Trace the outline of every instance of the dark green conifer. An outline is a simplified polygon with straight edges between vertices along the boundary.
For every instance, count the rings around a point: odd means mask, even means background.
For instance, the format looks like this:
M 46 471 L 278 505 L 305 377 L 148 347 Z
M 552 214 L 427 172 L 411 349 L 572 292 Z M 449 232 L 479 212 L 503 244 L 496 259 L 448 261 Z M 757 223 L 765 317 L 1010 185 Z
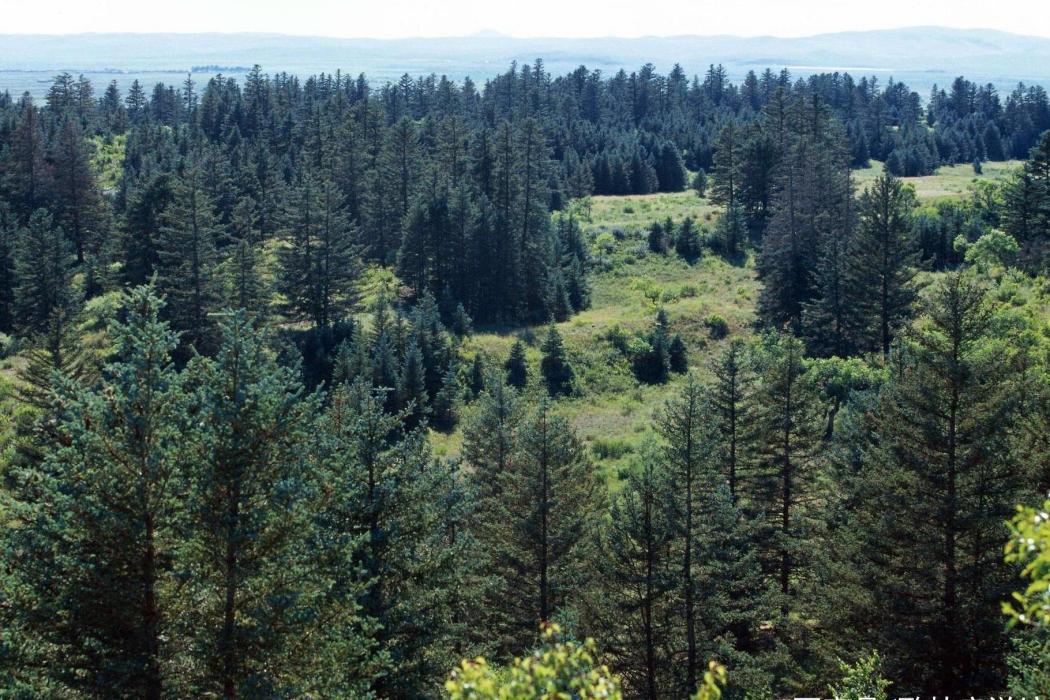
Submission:
M 240 310 L 222 324 L 220 346 L 214 359 L 197 358 L 188 370 L 187 381 L 195 393 L 194 430 L 188 437 L 194 457 L 186 504 L 191 535 L 182 560 L 189 590 L 181 593 L 195 603 L 180 620 L 199 657 L 208 661 L 194 680 L 195 693 L 235 697 L 263 687 L 273 692 L 293 692 L 310 687 L 320 656 L 299 643 L 304 636 L 325 637 L 329 614 L 336 619 L 354 609 L 350 601 L 332 601 L 328 576 L 320 574 L 314 548 L 318 474 L 311 463 L 309 445 L 320 406 L 318 397 L 307 397 L 292 368 L 279 367 L 248 315 Z
M 523 389 L 526 385 L 528 381 L 528 367 L 526 358 L 524 345 L 520 340 L 516 340 L 512 347 L 508 358 L 504 364 L 504 370 L 507 384 L 518 389 Z
M 911 315 L 916 292 L 913 281 L 917 273 L 918 253 L 912 237 L 911 211 L 916 207 L 914 192 L 896 177 L 886 174 L 879 178 L 861 195 L 858 208 L 859 224 L 853 247 L 848 252 L 851 267 L 850 282 L 856 291 L 854 303 L 865 309 L 868 322 L 869 347 L 888 353 L 895 334 Z
M 548 394 L 553 397 L 571 394 L 574 387 L 574 372 L 568 361 L 567 354 L 560 334 L 555 325 L 550 325 L 547 336 L 541 348 L 542 356 L 540 369 Z
M 50 215 L 43 209 L 34 212 L 27 227 L 19 233 L 15 249 L 14 270 L 16 282 L 14 289 L 14 313 L 17 330 L 28 337 L 47 334 L 55 312 L 61 312 L 67 320 L 71 318 L 77 307 L 76 294 L 72 282 L 73 251 L 61 228 L 54 226 Z
M 1008 446 L 1016 411 L 1017 369 L 1011 358 L 1017 349 L 997 332 L 994 308 L 983 285 L 968 273 L 952 273 L 937 284 L 913 330 L 893 353 L 893 370 L 866 418 L 874 439 L 863 459 L 856 523 L 863 545 L 860 564 L 870 577 L 864 582 L 875 592 L 868 612 L 892 665 L 911 687 L 959 694 L 964 687 L 990 687 L 1002 682 L 1004 670 L 1000 662 L 1006 643 L 1000 605 L 1015 584 L 1002 559 L 1001 529 L 1012 508 L 1028 491 L 1017 456 Z M 907 526 L 922 517 L 924 528 Z
M 386 697 L 420 697 L 436 695 L 447 671 L 462 656 L 478 653 L 464 630 L 471 620 L 464 618 L 464 598 L 477 583 L 473 578 L 480 556 L 462 525 L 471 515 L 451 466 L 433 459 L 423 431 L 405 431 L 404 414 L 390 414 L 384 407 L 384 394 L 359 380 L 336 391 L 324 418 L 325 461 L 334 489 L 330 508 L 323 516 L 331 537 L 354 544 L 352 561 L 333 570 L 337 591 L 341 587 L 354 596 L 362 619 L 360 626 L 377 654 L 358 663 L 336 663 L 325 672 L 342 679 L 335 687 L 342 694 L 363 681 L 366 689 L 358 693 Z M 366 649 L 349 638 L 346 650 L 361 655 Z
M 677 582 L 677 562 L 672 556 L 670 544 L 677 535 L 673 488 L 655 446 L 650 445 L 642 454 L 639 461 L 611 505 L 609 523 L 602 533 L 601 542 L 604 559 L 603 594 L 607 603 L 599 608 L 602 636 L 612 653 L 612 667 L 620 676 L 626 690 L 634 696 L 654 700 L 672 693 L 677 686 L 672 646 L 679 625 L 674 606 Z
M 308 174 L 301 177 L 288 197 L 285 226 L 287 245 L 281 252 L 280 288 L 288 298 L 292 312 L 298 318 L 310 321 L 320 328 L 326 328 L 343 317 L 356 301 L 354 290 L 360 267 L 360 250 L 356 243 L 357 229 L 347 220 L 334 185 L 328 179 L 320 179 Z
M 699 562 L 697 558 L 697 537 L 703 516 L 701 504 L 704 496 L 713 486 L 710 479 L 711 463 L 714 451 L 714 430 L 707 415 L 706 398 L 702 387 L 695 377 L 690 376 L 681 390 L 665 404 L 656 417 L 656 430 L 663 441 L 663 461 L 674 497 L 675 568 L 676 614 L 684 626 L 683 634 L 684 660 L 680 660 L 681 678 L 680 689 L 686 696 L 695 689 L 703 661 L 700 655 L 702 640 L 697 626 L 701 616 L 702 602 L 699 598 Z
M 496 475 L 498 492 L 486 502 L 479 538 L 491 556 L 491 573 L 497 580 L 492 601 L 493 623 L 506 653 L 519 653 L 532 645 L 538 632 L 538 623 L 554 620 L 557 614 L 569 614 L 581 604 L 581 597 L 593 575 L 595 527 L 602 512 L 602 493 L 585 451 L 565 419 L 553 413 L 548 399 L 543 399 L 518 428 L 512 467 Z
M 202 188 L 201 173 L 191 165 L 174 186 L 174 199 L 162 216 L 162 225 L 157 243 L 158 261 L 156 272 L 158 292 L 166 298 L 166 311 L 173 329 L 181 333 L 183 343 L 204 353 L 214 347 L 214 325 L 209 313 L 215 310 L 218 303 L 218 293 L 216 241 L 219 230 L 213 210 L 213 204 Z
M 473 397 L 478 397 L 485 388 L 486 377 L 485 370 L 485 363 L 480 351 L 475 353 L 472 362 L 468 382 L 468 387 Z
M 22 525 L 4 530 L 4 551 L 11 557 L 4 592 L 11 597 L 5 613 L 16 616 L 12 632 L 29 635 L 26 646 L 9 647 L 38 679 L 39 687 L 59 692 L 95 696 L 113 694 L 157 699 L 186 691 L 172 635 L 185 609 L 178 602 L 179 581 L 172 563 L 180 547 L 184 506 L 178 494 L 188 459 L 185 419 L 188 413 L 170 355 L 177 343 L 176 337 L 159 318 L 162 302 L 148 288 L 137 288 L 125 300 L 127 323 L 110 328 L 117 345 L 114 359 L 105 367 L 103 387 L 91 390 L 63 381 L 57 387 L 53 418 L 59 441 L 48 448 L 43 462 L 15 466 L 8 474 L 10 489 L 4 508 Z

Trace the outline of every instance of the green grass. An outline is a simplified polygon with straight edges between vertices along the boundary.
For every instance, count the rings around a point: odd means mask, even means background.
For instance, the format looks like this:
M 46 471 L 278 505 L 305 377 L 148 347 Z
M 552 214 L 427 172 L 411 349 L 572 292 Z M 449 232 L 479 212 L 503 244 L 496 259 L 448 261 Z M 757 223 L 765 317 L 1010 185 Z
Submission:
M 706 199 L 700 199 L 692 189 L 676 193 L 661 193 L 646 195 L 616 196 L 598 196 L 590 198 L 590 230 L 598 232 L 619 230 L 623 231 L 644 229 L 653 221 L 662 221 L 668 217 L 678 221 L 687 216 L 693 216 L 702 224 L 713 225 L 718 209 Z
M 964 164 L 940 167 L 934 175 L 904 178 L 902 179 L 913 186 L 920 201 L 929 203 L 940 200 L 967 196 L 972 186 L 981 181 L 997 181 L 1003 179 L 1020 166 L 1022 161 L 988 162 L 982 164 L 982 175 L 976 175 L 972 165 Z M 883 172 L 883 163 L 874 160 L 870 168 L 854 171 L 858 191 L 864 189 Z
M 627 361 L 605 338 L 616 326 L 629 333 L 649 329 L 659 308 L 666 310 L 673 330 L 682 334 L 690 351 L 690 364 L 698 371 L 704 372 L 713 350 L 728 340 L 713 341 L 704 322 L 709 315 L 722 315 L 728 322 L 731 336 L 750 333 L 759 288 L 752 262 L 736 267 L 714 256 L 706 256 L 691 266 L 673 253 L 664 257 L 647 252 L 646 229 L 650 221 L 695 216 L 702 224 L 713 225 L 715 206 L 691 192 L 637 196 L 591 198 L 589 216 L 584 213 L 582 230 L 591 242 L 598 269 L 590 275 L 592 306 L 559 326 L 576 373 L 580 394 L 558 400 L 558 408 L 572 423 L 582 441 L 587 445 L 602 475 L 615 487 L 647 437 L 655 410 L 674 393 L 681 378 L 661 386 L 640 385 L 634 378 Z M 466 358 L 481 349 L 493 362 L 502 363 L 518 336 L 533 340 L 526 351 L 534 381 L 537 377 L 545 326 L 476 334 L 463 345 Z M 455 456 L 460 449 L 461 437 L 458 430 L 450 435 L 432 434 L 435 455 Z M 600 251 L 599 239 L 611 247 Z
M 97 174 L 99 186 L 103 191 L 111 192 L 116 190 L 119 185 L 122 175 L 125 152 L 126 134 L 120 134 L 108 140 L 96 136 L 90 140 L 94 147 L 94 153 L 92 159 L 92 166 Z
M 673 330 L 682 334 L 689 348 L 691 369 L 705 375 L 713 355 L 732 337 L 751 335 L 759 289 L 752 260 L 737 267 L 709 254 L 691 266 L 675 255 L 661 256 L 647 252 L 646 231 L 651 222 L 695 216 L 702 228 L 712 228 L 719 209 L 691 191 L 635 196 L 596 196 L 575 204 L 598 269 L 590 275 L 592 307 L 559 325 L 576 372 L 581 393 L 558 401 L 558 410 L 568 417 L 610 486 L 615 488 L 650 434 L 653 414 L 678 388 L 681 376 L 662 386 L 646 386 L 635 381 L 627 362 L 605 338 L 616 326 L 629 333 L 648 329 L 659 307 L 668 313 Z M 985 163 L 982 176 L 975 175 L 971 165 L 943 167 L 935 175 L 904 179 L 913 185 L 921 202 L 966 197 L 975 182 L 1000 180 L 1020 163 Z M 534 382 L 537 376 L 544 327 L 478 333 L 463 345 L 466 358 L 480 349 L 494 362 L 502 363 L 518 336 L 533 340 L 527 351 Z M 456 456 L 462 444 L 459 430 L 449 435 L 433 434 L 435 455 Z M 725 318 L 729 327 L 728 338 L 715 341 L 703 321 L 714 314 Z M 884 171 L 877 161 L 871 168 L 854 172 L 859 192 Z

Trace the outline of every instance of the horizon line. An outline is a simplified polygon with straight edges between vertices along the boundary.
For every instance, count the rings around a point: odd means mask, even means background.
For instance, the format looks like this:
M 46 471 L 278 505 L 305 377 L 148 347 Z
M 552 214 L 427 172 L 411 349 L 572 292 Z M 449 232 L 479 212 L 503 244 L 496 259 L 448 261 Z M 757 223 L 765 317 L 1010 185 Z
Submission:
M 334 35 L 255 30 L 216 31 L 212 30 L 188 31 L 177 30 L 165 31 L 132 31 L 34 32 L 0 32 L 0 37 L 48 37 L 46 38 L 104 36 L 237 36 L 282 37 L 301 39 L 319 39 L 343 41 L 364 41 L 387 42 L 430 40 L 481 39 L 526 41 L 607 40 L 669 40 L 698 38 L 709 39 L 778 40 L 801 40 L 832 36 L 935 29 L 959 32 L 987 32 L 1022 38 L 1050 40 L 1050 35 L 1023 34 L 1006 30 L 980 26 L 960 27 L 945 25 L 926 24 L 866 29 L 846 29 L 808 34 L 784 35 L 769 34 L 697 33 L 623 35 L 610 34 L 579 36 L 537 35 L 515 35 L 496 30 L 485 29 L 465 34 L 422 35 L 389 37 Z

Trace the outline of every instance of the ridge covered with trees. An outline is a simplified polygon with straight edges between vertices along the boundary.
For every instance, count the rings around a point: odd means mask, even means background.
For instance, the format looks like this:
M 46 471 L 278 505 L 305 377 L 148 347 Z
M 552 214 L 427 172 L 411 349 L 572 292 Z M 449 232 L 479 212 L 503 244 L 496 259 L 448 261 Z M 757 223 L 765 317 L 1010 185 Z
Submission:
M 1005 98 L 960 78 L 924 102 L 903 84 L 833 73 L 800 80 L 766 71 L 734 86 L 715 65 L 704 75 L 578 71 L 552 78 L 538 61 L 478 85 L 430 76 L 379 86 L 338 74 L 303 79 L 254 71 L 245 79 L 102 93 L 66 74 L 56 78 L 44 105 L 0 96 L 0 322 L 7 373 L 0 385 L 0 697 L 168 697 L 527 698 L 543 683 L 573 697 L 734 698 L 810 695 L 1046 693 L 1045 566 L 1034 549 L 1042 516 L 1032 515 L 1050 490 L 1050 110 L 1043 88 L 1021 86 Z M 644 321 L 604 328 L 587 310 L 603 298 L 629 293 L 617 267 L 641 261 L 659 270 L 735 269 L 756 279 L 749 323 L 674 313 L 671 298 L 646 288 Z M 639 441 L 611 476 L 573 420 L 601 383 L 657 397 Z M 631 194 L 707 202 L 709 216 L 651 217 L 638 231 L 593 229 L 592 196 Z M 1012 158 L 1025 161 L 1001 180 L 978 180 L 965 198 L 922 199 L 905 177 Z M 584 354 L 573 339 L 579 328 L 591 331 Z M 506 344 L 476 342 L 489 330 Z

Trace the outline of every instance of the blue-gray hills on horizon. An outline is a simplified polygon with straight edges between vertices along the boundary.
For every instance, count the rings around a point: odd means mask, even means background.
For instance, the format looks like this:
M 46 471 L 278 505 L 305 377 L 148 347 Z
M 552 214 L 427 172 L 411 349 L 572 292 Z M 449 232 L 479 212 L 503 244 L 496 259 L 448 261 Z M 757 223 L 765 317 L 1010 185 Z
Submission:
M 710 64 L 723 63 L 731 79 L 740 80 L 749 70 L 788 69 L 795 76 L 837 71 L 903 81 L 925 97 L 933 84 L 946 85 L 959 74 L 982 84 L 991 83 L 1004 93 L 1020 82 L 1050 85 L 1050 39 L 982 29 L 963 30 L 938 27 L 913 27 L 900 29 L 831 33 L 798 38 L 716 36 L 682 36 L 634 38 L 512 38 L 486 33 L 465 37 L 396 39 L 351 39 L 250 33 L 150 34 L 105 33 L 66 35 L 0 34 L 0 91 L 43 95 L 54 74 L 65 71 L 87 76 L 99 87 L 115 79 L 123 90 L 136 78 L 145 84 L 181 82 L 190 70 L 201 83 L 219 71 L 236 78 L 258 63 L 268 73 L 286 72 L 304 76 L 324 72 L 363 73 L 374 81 L 395 80 L 402 75 L 439 74 L 458 81 L 467 76 L 479 82 L 506 70 L 512 62 L 525 63 L 541 57 L 549 74 L 562 75 L 581 65 L 611 73 L 623 68 L 629 72 L 649 62 L 664 74 L 677 62 L 690 75 L 703 73 Z

